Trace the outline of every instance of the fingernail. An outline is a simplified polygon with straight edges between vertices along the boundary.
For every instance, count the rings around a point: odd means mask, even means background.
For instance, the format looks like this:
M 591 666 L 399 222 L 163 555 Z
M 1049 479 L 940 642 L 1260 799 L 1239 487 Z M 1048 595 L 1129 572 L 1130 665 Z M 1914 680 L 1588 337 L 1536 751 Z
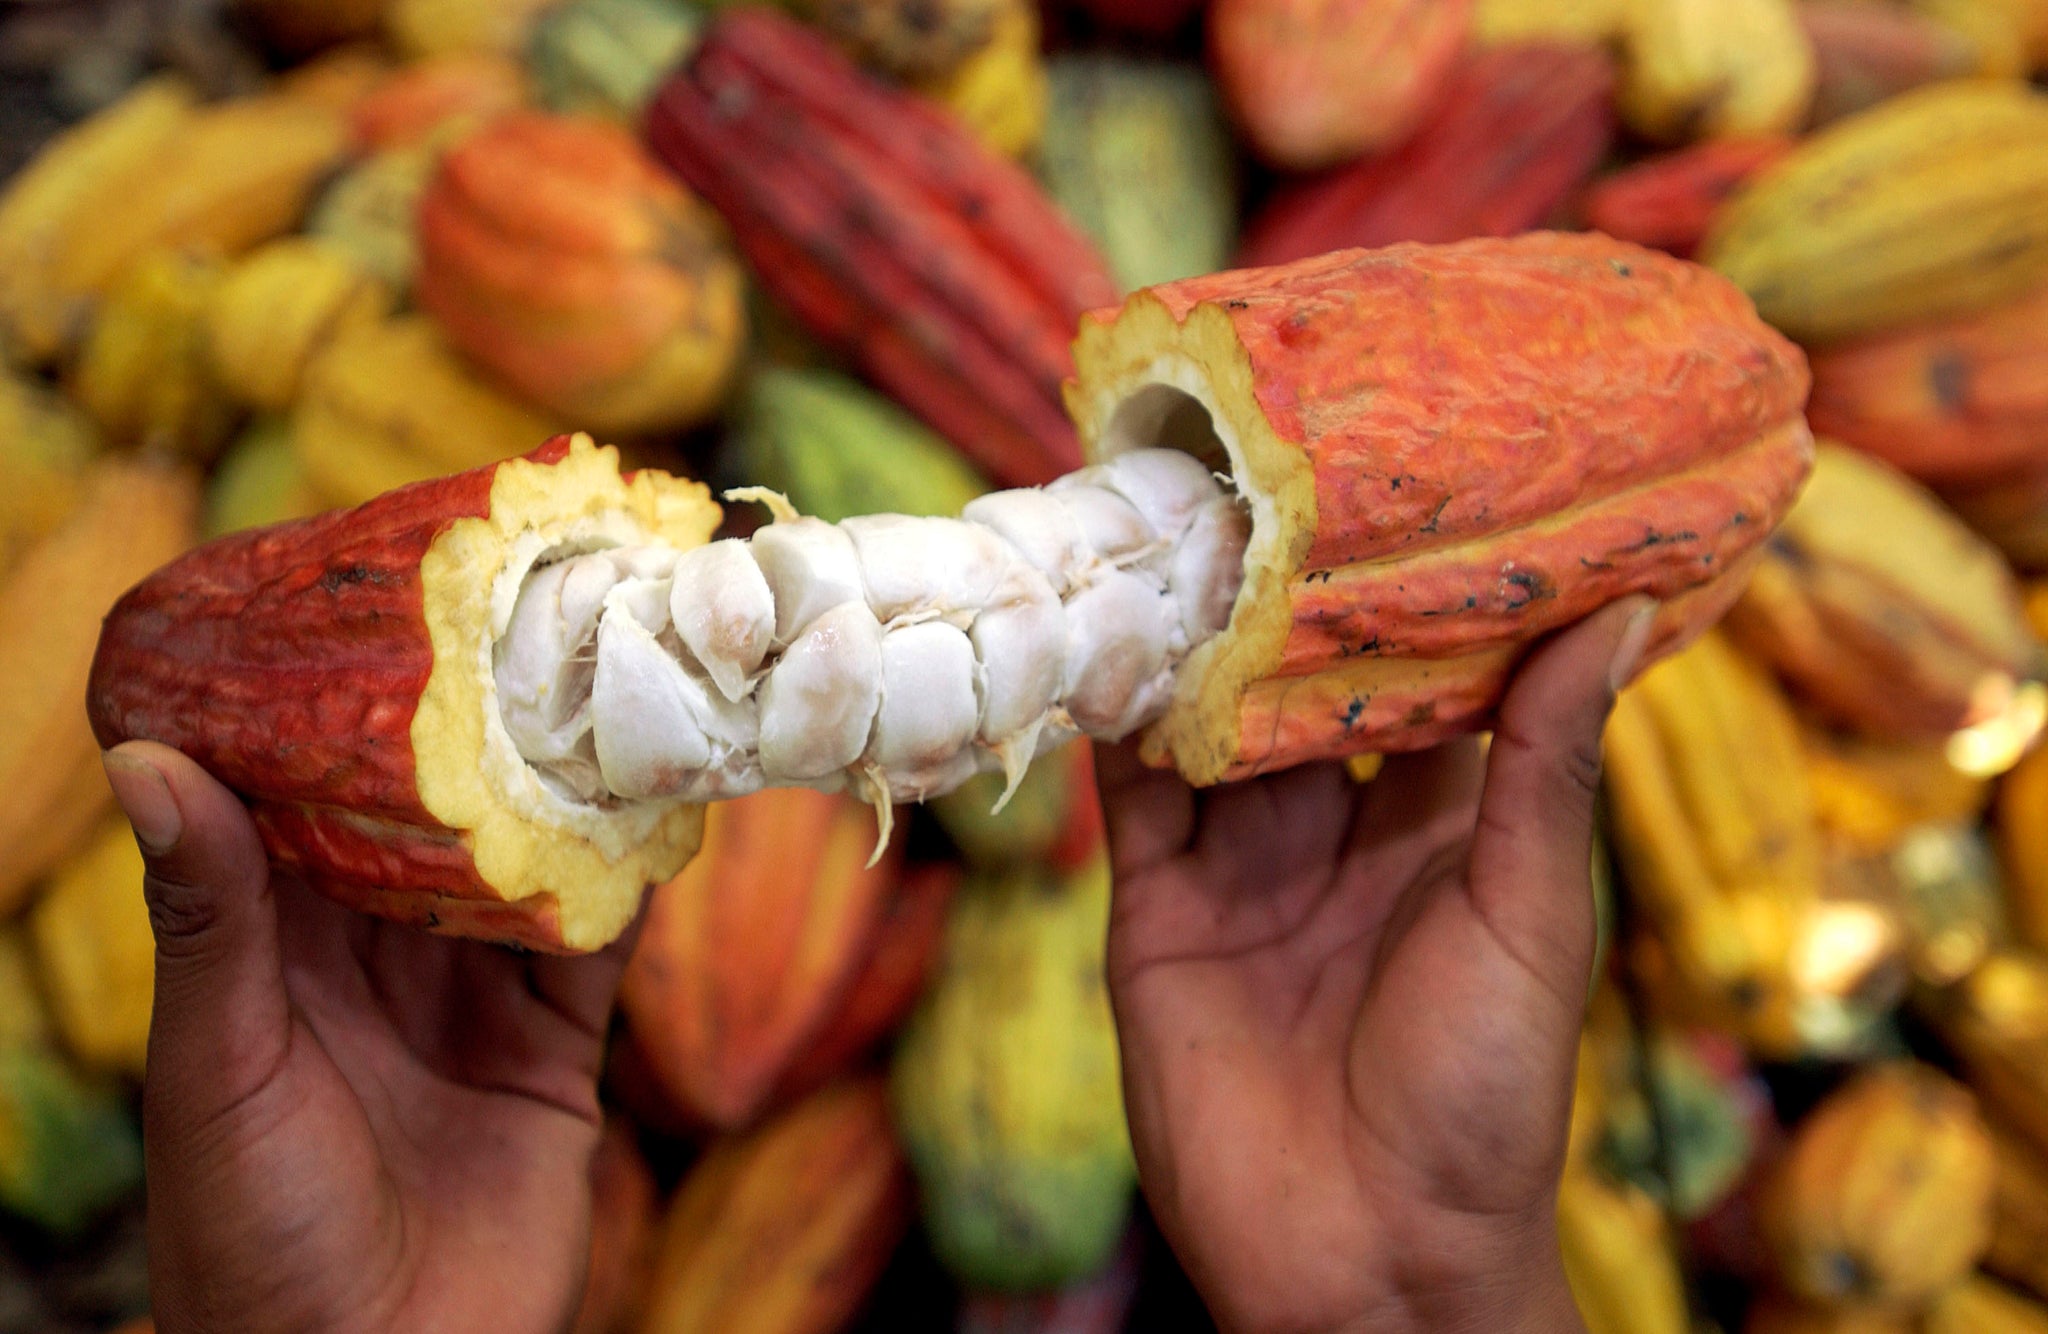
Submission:
M 1609 670 L 1608 679 L 1611 690 L 1618 691 L 1632 678 L 1648 644 L 1659 608 L 1656 602 L 1643 599 L 1643 605 L 1630 618 L 1619 640 Z
M 103 753 L 103 764 L 108 780 L 144 851 L 159 855 L 175 847 L 183 832 L 184 818 L 161 772 L 146 761 L 116 750 Z

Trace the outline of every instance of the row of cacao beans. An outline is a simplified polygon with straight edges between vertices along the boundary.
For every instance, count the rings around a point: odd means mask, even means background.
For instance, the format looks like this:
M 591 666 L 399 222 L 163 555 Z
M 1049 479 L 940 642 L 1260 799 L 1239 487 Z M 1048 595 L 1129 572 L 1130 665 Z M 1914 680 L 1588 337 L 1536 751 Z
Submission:
M 2016 79 L 2048 54 L 2037 0 L 1556 0 L 1221 0 L 1198 18 L 1182 0 L 1087 0 L 1085 16 L 1015 4 L 799 0 L 790 20 L 655 0 L 246 0 L 247 15 L 288 68 L 261 95 L 210 104 L 171 80 L 150 81 L 58 140 L 0 195 L 0 310 L 22 458 L 1 457 L 0 626 L 1 769 L 25 793 L 0 889 L 49 1023 L 27 1040 L 18 1103 L 45 1108 L 0 1205 L 67 1227 L 133 1182 L 133 1127 L 114 1083 L 138 1073 L 148 1000 L 146 921 L 82 724 L 63 734 L 106 603 L 194 535 L 309 512 L 524 450 L 563 426 L 602 430 L 647 459 L 785 489 L 806 513 L 951 512 L 986 485 L 1045 480 L 1080 457 L 1058 403 L 1074 320 L 1122 288 L 1330 249 L 1583 224 L 1715 264 L 1812 353 L 1822 465 L 1726 628 L 1629 691 L 1610 739 L 1609 800 L 1619 890 L 1608 981 L 1596 995 L 1560 1227 L 1575 1288 L 1595 1330 L 1686 1328 L 1685 1268 L 1741 1279 L 1758 1328 L 2038 1329 L 2040 1316 L 1976 1268 L 2041 1292 L 2023 1228 L 2040 1205 L 2006 1140 L 2040 1133 L 2048 999 L 2030 988 L 2048 914 L 2048 760 L 1998 779 L 2040 728 L 2040 640 L 2022 615 L 2019 577 L 2048 567 L 2043 99 Z M 870 870 L 860 808 L 812 793 L 770 793 L 715 810 L 702 858 L 656 894 L 623 1001 L 584 1328 L 832 1330 L 855 1318 L 915 1215 L 960 1283 L 1039 1295 L 967 1302 L 966 1328 L 1115 1328 L 1132 1297 L 1131 1184 L 1099 958 L 1106 889 L 1085 761 L 1042 767 L 998 819 L 988 793 L 960 793 Z M 1097 24 L 1156 53 L 1042 48 Z M 1786 1072 L 1818 1067 L 1846 1081 L 1815 1102 Z M 1907 1053 L 1960 1073 L 1972 1097 Z

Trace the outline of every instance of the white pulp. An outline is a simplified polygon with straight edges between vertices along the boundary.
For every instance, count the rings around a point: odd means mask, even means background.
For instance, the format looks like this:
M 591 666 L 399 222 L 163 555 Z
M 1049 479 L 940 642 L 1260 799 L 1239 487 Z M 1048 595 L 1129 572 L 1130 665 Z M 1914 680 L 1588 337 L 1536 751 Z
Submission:
M 538 566 L 527 578 L 495 657 L 502 719 L 520 754 L 554 784 L 585 799 L 722 799 L 773 786 L 852 787 L 880 805 L 941 794 L 980 771 L 1002 770 L 1014 786 L 1033 756 L 1079 733 L 1115 741 L 1154 721 L 1169 705 L 1178 662 L 1227 624 L 1243 575 L 1249 520 L 1244 509 L 1196 459 L 1172 449 L 1134 450 L 1039 489 L 1000 492 L 974 500 L 958 519 L 864 516 L 833 525 L 787 512 L 745 541 L 724 540 L 681 554 L 649 548 L 593 552 Z

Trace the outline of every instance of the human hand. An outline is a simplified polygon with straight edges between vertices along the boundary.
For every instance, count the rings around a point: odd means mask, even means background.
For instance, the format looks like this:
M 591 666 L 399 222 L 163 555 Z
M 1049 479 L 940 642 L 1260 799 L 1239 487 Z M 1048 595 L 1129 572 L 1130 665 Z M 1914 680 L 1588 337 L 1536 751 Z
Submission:
M 589 1255 L 590 1161 L 602 1127 L 596 1089 L 606 1025 L 629 941 L 587 958 L 528 956 L 478 942 L 450 940 L 349 912 L 284 876 L 271 876 L 254 826 L 238 799 L 174 749 L 134 741 L 109 751 L 105 766 L 146 854 L 146 897 L 157 941 L 155 999 L 144 1096 L 150 1284 L 159 1334 L 196 1330 L 562 1330 L 575 1312 Z
M 1309 766 L 1197 794 L 1170 772 L 1143 768 L 1128 748 L 1100 751 L 1097 766 L 1116 875 L 1107 961 L 1132 1135 L 1145 1194 L 1162 1229 L 1223 1328 L 1262 1331 L 1578 1331 L 1581 1327 L 1560 1263 L 1553 1218 L 1595 935 L 1589 856 L 1602 731 L 1615 689 L 1642 653 L 1654 606 L 1634 598 L 1604 610 L 1535 651 L 1511 685 L 1489 753 L 1470 738 L 1390 760 L 1370 785 L 1353 784 L 1340 764 Z

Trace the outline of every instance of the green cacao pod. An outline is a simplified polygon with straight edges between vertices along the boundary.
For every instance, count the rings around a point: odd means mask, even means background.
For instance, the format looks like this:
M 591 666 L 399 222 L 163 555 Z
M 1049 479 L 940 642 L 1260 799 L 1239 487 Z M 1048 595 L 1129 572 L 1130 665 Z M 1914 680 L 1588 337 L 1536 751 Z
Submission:
M 83 1079 L 54 1053 L 31 1044 L 0 1049 L 0 1207 L 56 1233 L 75 1232 L 140 1183 L 142 1162 L 138 1130 L 115 1090 Z
M 1058 1288 L 1089 1277 L 1109 1262 L 1124 1227 L 1136 1181 L 1125 1127 L 1117 1047 L 1103 974 L 1110 876 L 1100 858 L 1082 872 L 1061 882 L 1029 869 L 972 879 L 956 902 L 948 924 L 947 951 L 934 987 L 901 1036 L 892 1071 L 892 1095 L 899 1132 L 920 1185 L 924 1223 L 938 1257 L 970 1288 L 1014 1291 Z
M 257 527 L 317 513 L 325 506 L 297 454 L 291 436 L 291 421 L 287 416 L 260 417 L 249 424 L 224 453 L 207 488 L 202 531 L 207 540 L 246 528 Z
M 1211 272 L 1224 267 L 1236 242 L 1237 194 L 1231 141 L 1210 81 L 1194 66 L 1093 54 L 1062 56 L 1049 62 L 1050 108 L 1041 148 L 1040 173 L 1055 202 L 1101 247 L 1120 286 L 1127 290 Z
M 764 486 L 783 492 L 801 512 L 834 522 L 856 515 L 880 512 L 949 517 L 987 489 L 985 481 L 946 442 L 893 403 L 845 375 L 827 370 L 774 368 L 756 372 L 745 389 L 727 466 L 735 483 Z
M 1030 862 L 1062 872 L 1079 869 L 1102 850 L 1104 836 L 1099 801 L 1095 790 L 1091 744 L 1084 740 L 1069 743 L 1055 756 L 1046 756 L 1033 763 L 999 811 L 995 809 L 1008 781 L 1002 773 L 985 773 L 926 804 L 971 867 L 994 870 Z
M 575 0 L 548 13 L 536 27 L 529 46 L 529 60 L 540 102 L 554 112 L 603 115 L 637 126 L 643 107 L 663 77 L 687 55 L 703 22 L 702 12 L 682 0 Z

